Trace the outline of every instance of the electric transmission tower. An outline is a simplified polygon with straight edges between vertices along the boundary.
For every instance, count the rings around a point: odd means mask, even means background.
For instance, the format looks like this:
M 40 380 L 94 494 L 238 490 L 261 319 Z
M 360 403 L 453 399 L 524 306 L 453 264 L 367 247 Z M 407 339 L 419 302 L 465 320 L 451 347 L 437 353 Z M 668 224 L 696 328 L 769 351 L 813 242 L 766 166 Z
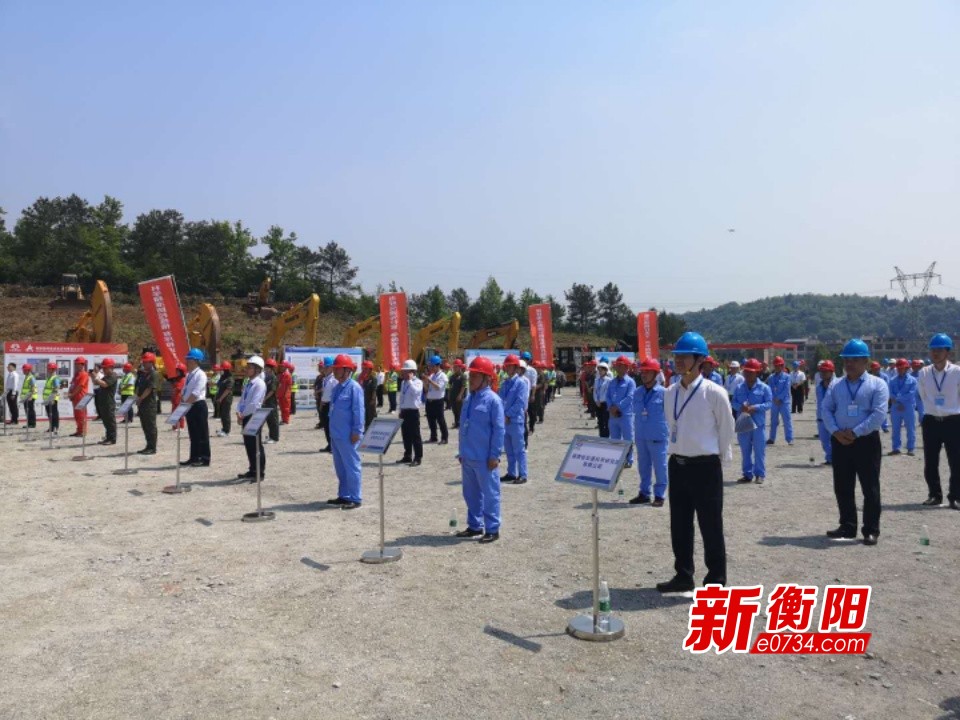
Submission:
M 891 280 L 891 289 L 897 282 L 903 294 L 905 302 L 912 299 L 907 285 L 907 281 L 913 280 L 913 286 L 916 287 L 918 282 L 922 280 L 923 284 L 920 292 L 914 297 L 923 297 L 928 294 L 931 283 L 934 278 L 938 278 L 938 283 L 942 283 L 942 278 L 940 274 L 933 272 L 937 261 L 933 261 L 924 273 L 905 274 L 900 268 L 895 266 L 896 277 Z

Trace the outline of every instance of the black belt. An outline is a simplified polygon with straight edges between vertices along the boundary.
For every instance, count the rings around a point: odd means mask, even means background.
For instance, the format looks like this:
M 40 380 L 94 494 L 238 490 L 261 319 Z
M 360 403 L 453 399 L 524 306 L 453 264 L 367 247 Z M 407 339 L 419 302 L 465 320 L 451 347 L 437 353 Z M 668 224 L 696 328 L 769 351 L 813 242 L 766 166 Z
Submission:
M 719 461 L 719 455 L 714 454 L 710 455 L 689 456 L 675 455 L 670 456 L 679 464 L 684 465 L 705 464 Z
M 923 419 L 929 418 L 933 420 L 938 422 L 942 422 L 956 418 L 960 418 L 960 415 L 954 414 L 943 416 L 937 416 L 929 414 L 925 414 Z

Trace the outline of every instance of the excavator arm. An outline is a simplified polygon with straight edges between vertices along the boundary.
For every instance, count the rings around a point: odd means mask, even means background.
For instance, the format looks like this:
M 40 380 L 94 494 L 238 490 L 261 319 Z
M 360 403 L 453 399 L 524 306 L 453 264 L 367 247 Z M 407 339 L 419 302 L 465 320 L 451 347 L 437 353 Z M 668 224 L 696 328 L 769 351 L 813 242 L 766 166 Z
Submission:
M 479 330 L 475 332 L 468 342 L 467 347 L 472 349 L 481 347 L 482 343 L 498 337 L 504 337 L 503 349 L 510 349 L 514 348 L 519 332 L 519 322 L 515 319 L 510 322 L 500 326 Z
M 350 327 L 344 332 L 342 344 L 343 347 L 355 347 L 360 340 L 364 337 L 375 331 L 379 331 L 380 325 L 380 316 L 376 315 L 361 321 Z
M 294 327 L 302 325 L 304 329 L 304 346 L 316 346 L 318 342 L 320 300 L 318 295 L 314 293 L 308 299 L 279 315 L 272 321 L 269 333 L 263 349 L 263 358 L 270 357 L 272 351 L 276 350 L 279 357 L 282 358 L 283 350 L 282 343 L 287 332 Z
M 107 343 L 112 341 L 113 322 L 112 317 L 112 303 L 108 287 L 104 281 L 98 280 L 90 297 L 90 309 L 83 313 L 79 321 L 66 335 L 66 342 L 87 343 Z
M 444 333 L 449 333 L 447 347 L 449 353 L 454 354 L 459 350 L 459 339 L 461 316 L 459 312 L 454 312 L 451 316 L 434 322 L 421 329 L 414 338 L 412 346 L 412 357 L 422 367 L 425 363 L 425 352 L 429 343 L 436 337 Z
M 219 317 L 214 305 L 204 303 L 199 306 L 196 315 L 190 320 L 187 329 L 190 347 L 203 349 L 211 363 L 215 364 L 219 362 L 220 338 L 221 333 Z

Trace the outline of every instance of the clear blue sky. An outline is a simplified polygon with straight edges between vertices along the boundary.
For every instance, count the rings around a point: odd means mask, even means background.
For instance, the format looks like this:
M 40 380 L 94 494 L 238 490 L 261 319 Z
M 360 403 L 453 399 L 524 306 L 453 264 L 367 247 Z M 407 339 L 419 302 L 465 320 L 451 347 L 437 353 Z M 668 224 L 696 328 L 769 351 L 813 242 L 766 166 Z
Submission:
M 127 221 L 152 208 L 177 208 L 190 219 L 242 219 L 257 235 L 277 223 L 314 247 L 333 239 L 348 248 L 367 290 L 393 279 L 410 291 L 465 286 L 473 296 L 489 274 L 516 292 L 525 286 L 559 295 L 575 281 L 601 286 L 612 279 L 636 311 L 654 305 L 679 311 L 789 292 L 882 292 L 896 266 L 915 273 L 937 259 L 950 296 L 960 285 L 960 5 L 951 0 L 835 2 L 334 2 L 56 2 L 0 0 L 0 204 L 8 210 L 8 225 L 37 197 L 77 193 L 95 202 L 107 193 L 124 201 Z

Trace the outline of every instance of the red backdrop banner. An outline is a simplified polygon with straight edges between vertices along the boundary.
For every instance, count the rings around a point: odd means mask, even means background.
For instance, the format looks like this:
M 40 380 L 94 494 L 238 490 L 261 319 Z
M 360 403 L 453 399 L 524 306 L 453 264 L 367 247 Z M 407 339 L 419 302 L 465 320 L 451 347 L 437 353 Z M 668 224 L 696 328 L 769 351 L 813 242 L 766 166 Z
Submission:
M 379 296 L 380 314 L 381 344 L 382 353 L 381 360 L 384 367 L 389 368 L 395 365 L 401 365 L 409 356 L 409 338 L 407 301 L 405 293 L 386 293 Z
M 176 365 L 184 360 L 190 348 L 182 311 L 173 277 L 167 276 L 139 283 L 139 291 L 144 311 L 155 342 L 163 357 L 165 374 L 169 377 L 174 376 Z
M 659 359 L 659 347 L 658 322 L 657 313 L 653 311 L 644 312 L 638 313 L 637 318 L 638 346 L 638 360 L 641 361 L 645 359 Z
M 548 364 L 553 361 L 552 314 L 552 306 L 548 303 L 528 306 L 528 315 L 532 346 L 531 353 L 535 362 L 539 361 Z

